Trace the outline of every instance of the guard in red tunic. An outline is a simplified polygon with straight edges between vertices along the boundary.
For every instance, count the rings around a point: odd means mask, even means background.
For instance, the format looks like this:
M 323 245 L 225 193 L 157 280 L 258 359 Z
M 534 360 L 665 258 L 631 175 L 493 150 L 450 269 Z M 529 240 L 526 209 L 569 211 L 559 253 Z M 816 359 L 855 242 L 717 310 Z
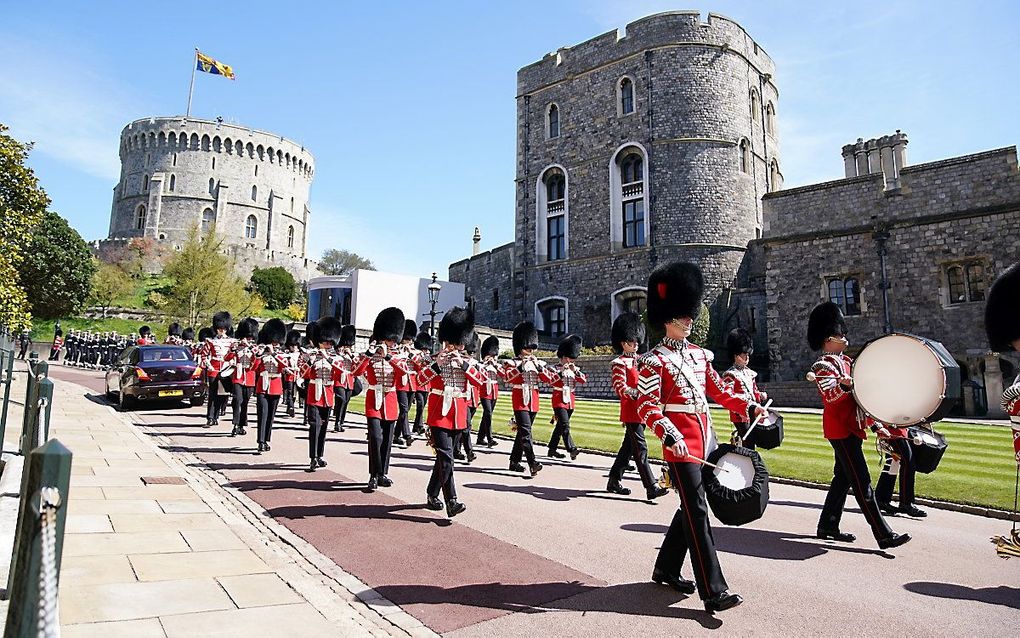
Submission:
M 464 511 L 467 507 L 458 501 L 455 487 L 453 451 L 455 437 L 466 431 L 468 419 L 468 396 L 472 386 L 477 387 L 482 384 L 482 376 L 466 355 L 465 347 L 474 336 L 473 314 L 467 309 L 455 307 L 445 313 L 438 329 L 438 338 L 443 347 L 429 366 L 419 368 L 419 383 L 429 388 L 426 422 L 430 429 L 431 444 L 437 454 L 427 490 L 427 508 L 439 511 L 444 507 L 438 495 L 443 491 L 447 516 L 452 517 Z
M 538 333 L 533 323 L 525 321 L 518 324 L 513 330 L 513 345 L 515 356 L 514 360 L 505 361 L 500 368 L 500 375 L 512 388 L 512 405 L 516 427 L 516 436 L 510 456 L 509 470 L 522 473 L 525 469 L 520 463 L 523 455 L 527 460 L 532 478 L 542 469 L 543 465 L 535 460 L 532 437 L 532 425 L 539 409 L 539 382 L 548 383 L 552 380 L 545 362 L 535 357 L 533 353 L 538 347 Z
M 554 415 L 555 425 L 549 441 L 548 456 L 561 459 L 566 457 L 557 451 L 561 438 L 572 460 L 577 458 L 579 451 L 570 434 L 570 420 L 575 408 L 575 398 L 576 386 L 587 382 L 587 378 L 574 361 L 580 357 L 582 346 L 581 338 L 575 335 L 569 334 L 562 339 L 557 349 L 558 364 L 549 367 L 550 383 L 553 388 L 551 399 Z
M 454 442 L 454 458 L 458 460 L 465 460 L 468 465 L 474 462 L 477 457 L 473 450 L 472 432 L 474 415 L 480 402 L 480 386 L 469 385 L 467 392 L 467 424 L 465 430 L 457 433 Z M 480 363 L 475 357 L 480 345 L 480 340 L 476 331 L 472 333 L 463 351 L 469 363 L 480 378 L 484 380 L 484 374 L 480 368 Z
M 303 354 L 301 368 L 302 376 L 307 382 L 306 411 L 307 415 L 310 465 L 307 471 L 312 472 L 327 465 L 323 457 L 325 440 L 329 423 L 330 409 L 335 405 L 334 388 L 342 370 L 339 360 L 334 351 L 334 347 L 340 337 L 342 326 L 335 318 L 327 316 L 309 325 L 306 333 L 319 347 Z
M 412 431 L 412 435 L 424 435 L 424 417 L 428 391 L 416 380 L 415 385 L 415 390 L 412 396 L 415 409 Z M 431 362 L 431 349 L 432 339 L 428 332 L 423 331 L 416 335 L 413 345 L 412 361 L 416 364 L 413 367 L 417 373 L 417 364 L 423 361 Z
M 204 340 L 201 352 L 202 359 L 206 374 L 208 389 L 207 427 L 218 425 L 219 418 L 226 404 L 227 396 L 232 393 L 232 385 L 229 375 L 221 376 L 226 358 L 235 340 L 227 335 L 232 328 L 232 318 L 229 312 L 219 312 L 213 316 L 213 336 Z
M 414 355 L 413 341 L 417 333 L 417 325 L 412 319 L 405 319 L 405 325 L 402 338 L 399 345 L 392 354 L 397 357 L 404 359 L 406 372 L 397 373 L 395 381 L 398 403 L 398 416 L 394 438 L 394 443 L 403 447 L 410 447 L 413 441 L 409 416 L 412 398 L 417 389 L 417 369 L 412 363 Z
M 843 353 L 848 345 L 846 324 L 839 306 L 831 302 L 824 302 L 814 308 L 809 316 L 807 336 L 810 349 L 823 352 L 812 366 L 809 378 L 815 381 L 823 401 L 823 434 L 833 448 L 835 457 L 834 474 L 820 517 L 816 534 L 818 538 L 849 542 L 856 540 L 854 534 L 840 532 L 839 526 L 848 491 L 852 489 L 859 506 L 870 526 L 880 548 L 885 549 L 902 545 L 910 540 L 909 534 L 897 534 L 892 531 L 880 513 L 872 487 L 869 470 L 861 445 L 866 438 L 865 426 L 867 422 L 852 393 L 851 358 Z M 890 433 L 883 425 L 872 422 L 872 429 L 879 437 L 890 438 Z
M 353 393 L 355 378 L 353 372 L 356 365 L 356 357 L 353 350 L 356 340 L 356 327 L 352 325 L 345 325 L 342 329 L 339 343 L 336 349 L 336 353 L 339 358 L 342 369 L 339 382 L 334 388 L 336 404 L 334 410 L 335 414 L 334 431 L 343 432 L 349 403 Z
M 743 397 L 746 401 L 763 405 L 767 400 L 767 395 L 758 389 L 756 381 L 757 373 L 748 367 L 750 358 L 753 353 L 753 339 L 748 331 L 740 327 L 731 331 L 727 336 L 727 351 L 733 362 L 732 366 L 722 375 L 722 380 L 726 382 L 733 394 Z M 730 419 L 742 440 L 743 446 L 755 450 L 755 433 L 752 432 L 750 439 L 743 439 L 750 425 L 747 413 L 730 411 Z
M 139 331 L 139 336 L 135 345 L 143 346 L 144 345 L 155 345 L 156 341 L 151 332 L 151 330 L 148 325 L 143 325 Z
M 297 384 L 301 354 L 300 350 L 301 334 L 296 330 L 289 330 L 286 336 L 284 351 L 282 355 L 285 366 L 283 381 L 284 392 L 283 401 L 288 417 L 296 416 L 295 405 L 297 390 Z
M 254 360 L 253 369 L 256 378 L 257 438 L 259 454 L 269 451 L 272 432 L 276 412 L 283 393 L 283 377 L 287 370 L 287 363 L 283 353 L 280 349 L 280 344 L 285 338 L 287 330 L 282 321 L 274 318 L 267 321 L 258 333 L 258 343 L 261 347 Z
M 406 373 L 407 360 L 403 357 L 394 356 L 404 331 L 405 319 L 400 308 L 390 307 L 381 311 L 375 320 L 371 342 L 367 353 L 361 355 L 353 374 L 357 376 L 365 375 L 368 382 L 365 399 L 365 412 L 368 428 L 369 479 L 368 491 L 374 491 L 379 486 L 390 487 L 393 481 L 387 476 L 395 427 L 399 414 L 399 406 L 395 385 L 395 378 Z
M 181 345 L 185 342 L 182 337 L 182 328 L 178 322 L 173 322 L 168 327 L 168 335 L 165 343 L 169 345 Z
M 743 411 L 762 409 L 730 392 L 710 363 L 708 352 L 687 340 L 702 303 L 704 283 L 700 269 L 692 263 L 670 263 L 658 268 L 650 275 L 647 288 L 648 324 L 663 327 L 666 335 L 660 343 L 640 359 L 638 375 L 638 412 L 642 422 L 662 440 L 663 453 L 673 484 L 679 492 L 681 505 L 675 514 L 661 546 L 652 576 L 654 581 L 688 594 L 695 591 L 694 583 L 681 578 L 681 569 L 689 550 L 698 591 L 707 612 L 718 612 L 742 603 L 741 596 L 729 592 L 718 560 L 710 526 L 700 463 L 710 451 L 711 429 L 707 397 L 730 410 Z
M 256 320 L 250 317 L 241 321 L 238 325 L 235 332 L 235 340 L 225 358 L 226 365 L 231 370 L 232 390 L 232 418 L 233 428 L 230 436 L 245 435 L 248 422 L 248 407 L 255 388 L 255 374 L 253 368 L 255 353 L 254 345 L 258 330 L 258 324 Z
M 998 352 L 1020 351 L 1020 261 L 1012 266 L 996 279 L 988 293 L 985 315 L 985 325 L 991 351 Z M 1020 374 L 1003 393 L 1001 404 L 1011 422 L 1016 462 L 1020 465 Z
M 613 388 L 620 400 L 619 418 L 625 429 L 624 437 L 614 463 L 610 470 L 607 491 L 622 495 L 629 495 L 632 491 L 622 485 L 622 478 L 629 461 L 633 459 L 645 490 L 647 500 L 651 501 L 667 494 L 669 489 L 657 485 L 649 463 L 645 429 L 637 410 L 638 392 L 637 388 L 638 368 L 636 354 L 640 345 L 645 339 L 645 327 L 640 317 L 634 312 L 625 312 L 618 316 L 612 325 L 611 336 L 612 346 L 618 356 L 611 362 L 611 375 Z
M 476 444 L 480 446 L 484 445 L 490 448 L 498 445 L 492 436 L 492 421 L 493 413 L 499 394 L 499 365 L 497 359 L 499 352 L 499 339 L 495 336 L 488 336 L 482 344 L 480 370 L 483 374 L 484 381 L 480 391 L 480 397 L 479 401 L 483 412 L 479 425 Z

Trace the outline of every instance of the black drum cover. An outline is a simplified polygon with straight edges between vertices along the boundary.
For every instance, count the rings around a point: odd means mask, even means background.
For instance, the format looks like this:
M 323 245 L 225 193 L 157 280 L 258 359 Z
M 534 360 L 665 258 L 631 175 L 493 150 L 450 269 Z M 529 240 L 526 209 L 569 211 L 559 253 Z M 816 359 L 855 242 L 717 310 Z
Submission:
M 721 444 L 706 460 L 717 465 L 723 457 L 730 454 L 746 457 L 753 469 L 753 475 L 743 477 L 745 486 L 739 489 L 734 489 L 722 484 L 716 474 L 716 469 L 709 466 L 703 466 L 702 477 L 707 500 L 715 516 L 725 525 L 738 526 L 752 522 L 762 517 L 769 501 L 769 478 L 768 471 L 761 457 L 756 451 L 741 447 L 737 448 L 729 444 Z
M 914 465 L 917 472 L 929 474 L 936 470 L 948 446 L 945 435 L 923 427 L 910 427 L 908 431 Z M 915 439 L 920 438 L 927 439 L 934 436 L 935 444 L 929 440 L 924 440 L 920 443 L 916 443 Z
M 751 443 L 763 449 L 770 450 L 780 447 L 784 439 L 783 418 L 778 412 L 770 409 L 767 414 L 751 433 L 751 436 L 747 443 Z

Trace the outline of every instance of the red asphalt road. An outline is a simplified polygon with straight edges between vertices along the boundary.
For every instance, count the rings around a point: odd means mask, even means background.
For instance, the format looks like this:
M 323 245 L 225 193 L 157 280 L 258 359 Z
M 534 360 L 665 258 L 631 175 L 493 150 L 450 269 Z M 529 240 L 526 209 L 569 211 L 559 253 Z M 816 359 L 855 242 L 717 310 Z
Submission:
M 255 456 L 253 427 L 246 437 L 230 438 L 228 420 L 216 429 L 203 429 L 204 409 L 156 406 L 133 413 L 134 419 L 166 436 L 223 475 L 324 554 L 437 631 L 454 636 L 508 636 L 699 635 L 717 632 L 762 635 L 992 635 L 1017 635 L 1020 624 L 1020 560 L 997 559 L 988 537 L 1009 531 L 1008 522 L 934 509 L 924 521 L 895 517 L 891 527 L 914 536 L 914 541 L 889 553 L 879 551 L 851 497 L 841 527 L 859 537 L 853 545 L 818 541 L 812 536 L 825 492 L 773 483 L 769 508 L 762 519 L 745 527 L 713 527 L 729 588 L 745 596 L 745 605 L 713 617 L 705 613 L 696 597 L 686 597 L 648 581 L 658 546 L 676 507 L 675 495 L 653 504 L 604 492 L 610 458 L 585 454 L 572 463 L 542 459 L 547 468 L 533 480 L 506 470 L 509 441 L 484 452 L 473 466 L 458 465 L 456 477 L 460 496 L 469 508 L 451 523 L 421 507 L 433 457 L 420 440 L 408 450 L 395 449 L 390 474 L 396 485 L 369 495 L 360 491 L 368 477 L 365 432 L 360 415 L 344 434 L 330 433 L 326 447 L 327 468 L 312 474 L 301 471 L 307 464 L 307 436 L 294 419 L 279 419 L 271 453 Z M 98 394 L 104 389 L 99 373 L 54 367 L 51 376 L 83 385 Z M 641 484 L 630 474 L 626 483 L 639 495 Z M 1013 477 L 1003 477 L 1003 490 L 1010 489 Z

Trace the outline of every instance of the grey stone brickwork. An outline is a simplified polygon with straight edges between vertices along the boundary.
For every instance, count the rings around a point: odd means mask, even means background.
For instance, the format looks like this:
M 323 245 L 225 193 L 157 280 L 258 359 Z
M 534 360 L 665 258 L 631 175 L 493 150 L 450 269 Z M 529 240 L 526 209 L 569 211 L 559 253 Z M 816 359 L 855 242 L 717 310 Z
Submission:
M 302 281 L 318 273 L 315 262 L 307 258 L 307 232 L 310 215 L 309 192 L 315 169 L 312 153 L 300 145 L 275 134 L 221 122 L 179 117 L 153 117 L 132 122 L 123 129 L 120 140 L 121 178 L 114 188 L 108 240 L 99 242 L 97 248 L 101 254 L 135 237 L 148 237 L 170 248 L 181 245 L 191 228 L 207 229 L 213 219 L 217 234 L 224 238 L 224 248 L 238 263 L 238 270 L 248 275 L 254 266 L 284 266 Z M 255 218 L 254 238 L 246 235 L 248 218 Z
M 508 243 L 493 249 L 454 263 L 449 266 L 449 281 L 465 283 L 465 299 L 474 309 L 478 321 L 487 325 L 512 328 L 515 323 L 516 314 L 513 307 L 513 274 L 515 243 Z

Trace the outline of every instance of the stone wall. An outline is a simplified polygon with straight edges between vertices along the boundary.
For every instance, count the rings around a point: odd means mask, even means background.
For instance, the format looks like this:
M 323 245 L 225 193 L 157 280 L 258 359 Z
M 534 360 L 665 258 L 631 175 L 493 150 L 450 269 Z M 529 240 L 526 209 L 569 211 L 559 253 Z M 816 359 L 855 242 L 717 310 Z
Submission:
M 448 281 L 464 283 L 466 301 L 473 304 L 477 320 L 498 329 L 512 329 L 519 319 L 513 308 L 513 270 L 515 244 L 509 243 L 449 265 Z

